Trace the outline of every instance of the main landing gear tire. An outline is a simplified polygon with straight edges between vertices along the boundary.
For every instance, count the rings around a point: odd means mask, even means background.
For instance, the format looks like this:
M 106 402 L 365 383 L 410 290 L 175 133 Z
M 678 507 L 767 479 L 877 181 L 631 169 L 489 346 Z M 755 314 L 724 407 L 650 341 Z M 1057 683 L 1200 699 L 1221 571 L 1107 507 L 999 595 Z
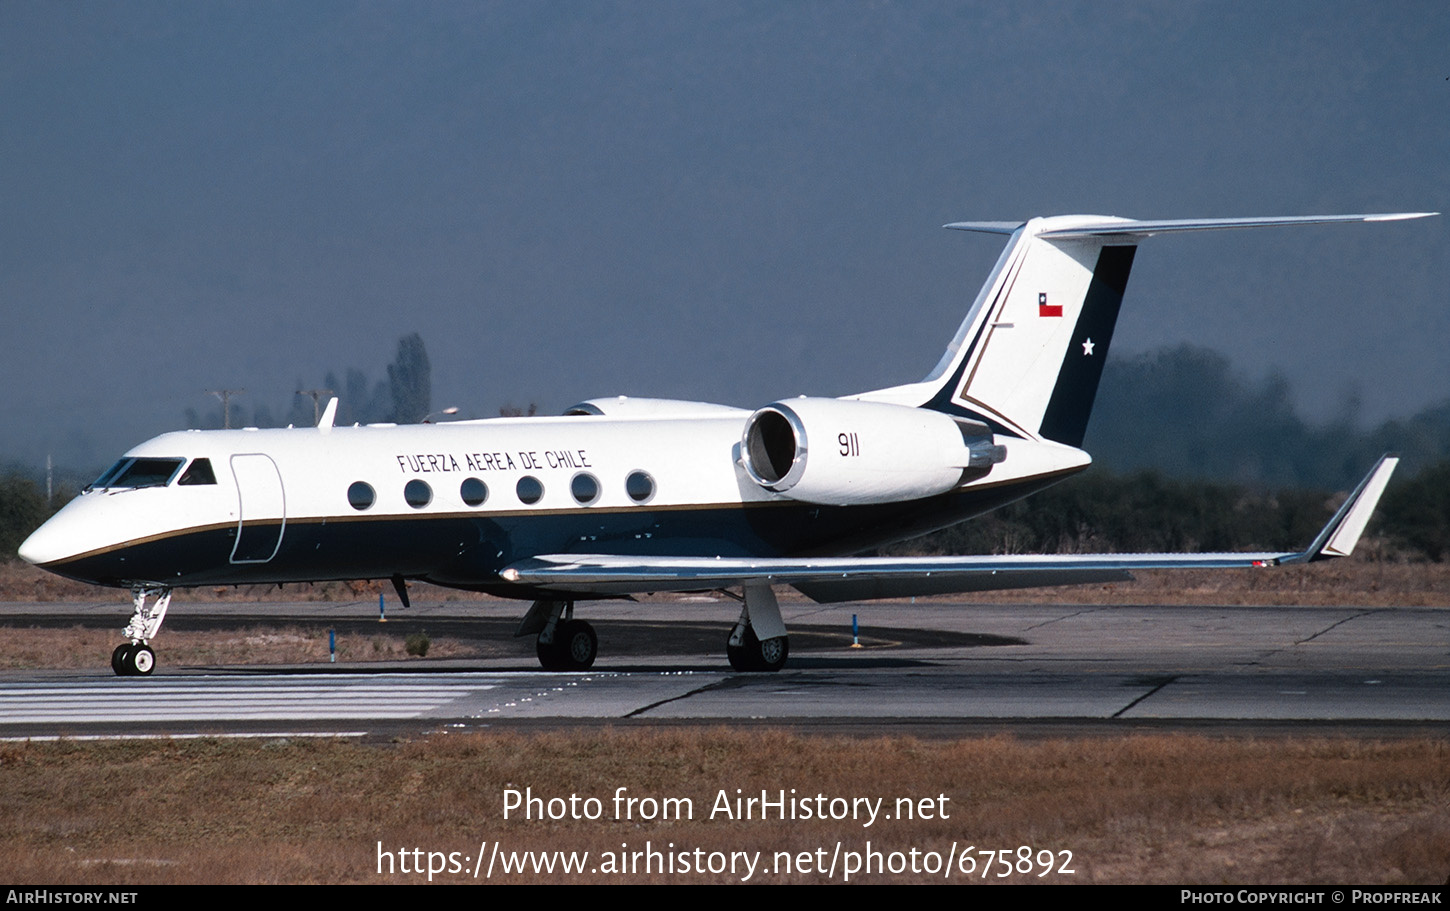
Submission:
M 111 661 L 113 672 L 119 676 L 149 676 L 155 667 L 155 658 L 154 651 L 144 644 L 124 643 L 113 650 Z
M 782 636 L 762 641 L 758 639 L 752 627 L 747 627 L 742 637 L 742 642 L 740 646 L 731 645 L 727 639 L 727 657 L 732 668 L 738 671 L 753 671 L 776 672 L 783 668 L 788 657 L 788 636 Z
M 568 620 L 557 623 L 553 643 L 538 642 L 536 649 L 539 662 L 546 671 L 574 671 L 585 670 L 591 667 L 597 655 L 597 636 L 592 626 L 584 620 Z

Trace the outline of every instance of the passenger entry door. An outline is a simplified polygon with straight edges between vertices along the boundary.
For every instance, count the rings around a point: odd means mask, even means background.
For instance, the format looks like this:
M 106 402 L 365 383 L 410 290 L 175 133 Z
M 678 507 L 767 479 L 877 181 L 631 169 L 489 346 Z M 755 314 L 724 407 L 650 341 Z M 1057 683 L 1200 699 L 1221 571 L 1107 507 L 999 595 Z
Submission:
M 239 498 L 239 520 L 234 548 L 230 560 L 233 564 L 269 562 L 278 551 L 285 527 L 285 497 L 280 473 L 274 461 L 266 454 L 243 454 L 231 456 L 231 467 L 236 480 Z

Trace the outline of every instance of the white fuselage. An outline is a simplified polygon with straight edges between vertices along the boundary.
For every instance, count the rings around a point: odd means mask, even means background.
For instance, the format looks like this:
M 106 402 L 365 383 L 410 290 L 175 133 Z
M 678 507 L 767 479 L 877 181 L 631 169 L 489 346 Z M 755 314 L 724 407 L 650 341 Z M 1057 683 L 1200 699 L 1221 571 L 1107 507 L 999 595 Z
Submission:
M 740 458 L 741 433 L 750 412 L 719 407 L 707 413 L 632 417 L 593 415 L 496 419 L 420 425 L 179 432 L 159 436 L 128 451 L 126 459 L 176 460 L 168 483 L 139 487 L 93 487 L 71 502 L 24 544 L 25 559 L 67 575 L 110 585 L 174 585 L 401 576 L 508 593 L 497 573 L 508 562 L 541 553 L 602 552 L 732 556 L 843 552 L 902 535 L 900 503 L 858 507 L 810 503 L 766 489 L 749 476 Z M 936 526 L 994 507 L 1088 464 L 1084 452 L 1055 444 L 1012 439 L 1009 459 L 941 499 L 934 510 L 911 504 Z M 208 459 L 214 483 L 180 483 L 200 459 Z M 852 431 L 871 441 L 871 426 Z

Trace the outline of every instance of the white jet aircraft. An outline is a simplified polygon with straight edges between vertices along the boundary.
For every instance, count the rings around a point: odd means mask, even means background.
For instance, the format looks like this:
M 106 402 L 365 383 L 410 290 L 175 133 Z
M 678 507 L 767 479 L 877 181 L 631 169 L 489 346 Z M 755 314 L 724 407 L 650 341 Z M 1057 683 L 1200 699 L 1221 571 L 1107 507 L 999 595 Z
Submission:
M 1148 221 L 1099 216 L 1037 217 L 1025 223 L 963 222 L 946 227 L 1011 236 L 1001 257 L 936 368 L 922 382 L 839 398 L 796 397 L 751 411 L 707 403 L 618 397 L 586 401 L 558 417 L 505 418 L 420 425 L 334 426 L 335 398 L 314 428 L 170 432 L 133 448 L 23 543 L 21 557 L 56 574 L 132 591 L 135 611 L 111 662 L 118 675 L 148 675 L 156 662 L 152 647 L 175 587 L 390 578 L 407 605 L 407 579 L 533 601 L 517 634 L 536 634 L 538 659 L 546 669 L 585 669 L 596 659 L 597 639 L 590 624 L 573 616 L 575 601 L 638 593 L 740 589 L 744 606 L 726 644 L 730 664 L 739 670 L 779 670 L 787 659 L 788 638 L 771 585 L 784 584 L 823 602 L 1119 580 L 1135 569 L 1246 567 L 1308 562 L 1351 553 L 1397 462 L 1389 455 L 1379 462 L 1305 551 L 1294 553 L 1142 554 L 872 558 L 849 555 L 941 528 L 1027 496 L 1088 467 L 1082 441 L 1137 245 L 1152 234 L 1247 227 L 1408 219 L 1436 213 L 1380 215 Z

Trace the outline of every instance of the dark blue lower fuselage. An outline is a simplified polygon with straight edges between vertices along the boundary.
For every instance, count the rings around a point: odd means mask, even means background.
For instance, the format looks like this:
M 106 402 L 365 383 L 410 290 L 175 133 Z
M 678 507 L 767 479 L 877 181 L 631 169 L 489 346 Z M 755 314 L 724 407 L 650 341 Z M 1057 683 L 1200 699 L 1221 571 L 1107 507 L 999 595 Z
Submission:
M 401 577 L 510 597 L 533 598 L 546 593 L 505 582 L 498 573 L 513 562 L 541 554 L 609 554 L 639 556 L 814 556 L 856 553 L 937 529 L 991 510 L 1053 484 L 1060 477 L 1039 477 L 1023 483 L 970 489 L 912 502 L 846 507 L 822 506 L 783 500 L 763 504 L 506 513 L 288 519 L 271 559 L 235 563 L 238 528 L 234 525 L 189 529 L 47 565 L 48 570 L 87 582 L 118 587 L 147 584 L 177 587 L 223 584 L 259 584 Z M 249 523 L 248 535 L 259 531 Z

